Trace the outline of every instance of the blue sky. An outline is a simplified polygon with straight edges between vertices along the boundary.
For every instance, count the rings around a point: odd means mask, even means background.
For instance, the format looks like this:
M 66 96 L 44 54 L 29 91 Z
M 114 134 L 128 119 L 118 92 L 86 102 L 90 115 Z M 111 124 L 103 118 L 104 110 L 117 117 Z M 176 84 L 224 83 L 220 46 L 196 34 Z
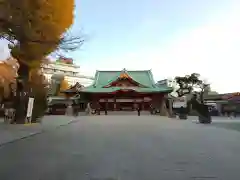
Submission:
M 76 16 L 73 28 L 75 32 L 82 28 L 87 35 L 87 41 L 81 49 L 70 54 L 80 66 L 82 73 L 89 75 L 93 75 L 96 69 L 101 70 L 120 70 L 124 68 L 132 70 L 152 69 L 155 79 L 158 80 L 179 75 L 183 75 L 194 72 L 198 72 L 212 84 L 213 89 L 222 92 L 240 91 L 240 83 L 236 74 L 239 70 L 240 48 L 240 0 L 143 0 L 139 1 L 135 0 L 76 0 Z
M 240 85 L 236 76 L 240 63 L 239 61 L 240 57 L 240 0 L 234 0 L 157 0 L 133 0 L 129 1 L 125 0 L 120 1 L 106 0 L 82 0 L 76 2 L 76 16 L 74 29 L 83 28 L 84 32 L 88 34 L 88 39 L 82 49 L 71 54 L 75 59 L 77 63 L 81 65 L 82 71 L 89 74 L 93 74 L 96 69 L 122 70 L 122 68 L 133 69 L 152 69 L 155 80 L 187 74 L 193 72 L 198 72 L 212 84 L 212 88 L 220 92 L 240 91 Z
M 227 1 L 219 4 L 219 0 L 211 0 L 211 4 L 208 0 L 194 1 L 197 3 L 191 3 L 195 0 L 187 0 L 183 1 L 175 0 L 168 0 L 163 1 L 159 0 L 144 0 L 140 1 L 134 0 L 129 1 L 125 0 L 121 1 L 104 0 L 100 1 L 92 0 L 83 0 L 76 3 L 77 8 L 76 21 L 74 28 L 84 27 L 83 28 L 90 38 L 83 49 L 84 52 L 78 52 L 77 54 L 83 58 L 81 63 L 101 63 L 106 62 L 110 59 L 114 59 L 118 56 L 135 52 L 142 51 L 145 49 L 157 48 L 162 49 L 168 43 L 174 39 L 179 33 L 189 31 L 195 27 L 204 24 L 207 20 L 208 22 L 209 14 L 217 13 L 216 4 L 220 9 L 227 6 Z

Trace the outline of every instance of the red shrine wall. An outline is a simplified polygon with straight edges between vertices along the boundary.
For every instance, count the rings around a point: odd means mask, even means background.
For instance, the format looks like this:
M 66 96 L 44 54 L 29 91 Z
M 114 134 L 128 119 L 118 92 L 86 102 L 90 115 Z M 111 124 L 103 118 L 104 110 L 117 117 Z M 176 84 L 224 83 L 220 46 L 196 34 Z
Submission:
M 117 92 L 119 93 L 107 94 L 92 94 L 91 96 L 91 100 L 93 104 L 93 106 L 98 106 L 99 104 L 102 110 L 103 110 L 106 106 L 108 110 L 133 110 L 136 105 L 136 103 L 139 107 L 140 105 L 143 110 L 149 110 L 151 105 L 155 107 L 160 107 L 161 103 L 164 98 L 163 99 L 164 95 L 163 93 L 151 93 L 145 94 L 133 92 Z

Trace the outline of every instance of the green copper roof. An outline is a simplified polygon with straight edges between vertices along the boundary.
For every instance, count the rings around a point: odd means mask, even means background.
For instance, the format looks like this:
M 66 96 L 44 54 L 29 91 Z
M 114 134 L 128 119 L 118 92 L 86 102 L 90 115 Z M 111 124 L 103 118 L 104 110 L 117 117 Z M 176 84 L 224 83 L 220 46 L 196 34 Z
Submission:
M 88 87 L 87 87 L 83 89 L 82 88 L 82 92 L 97 93 L 109 93 L 121 90 L 127 89 L 127 88 L 117 87 L 103 88 L 96 88 L 92 86 Z M 129 89 L 131 89 L 137 92 L 144 93 L 149 93 L 153 92 L 151 93 L 160 92 L 165 92 L 167 93 L 172 92 L 172 88 L 164 86 L 165 87 L 160 87 L 144 88 L 128 88 Z
M 124 69 L 121 71 L 97 71 L 95 75 L 95 79 L 94 84 L 90 86 L 82 89 L 81 91 L 83 92 L 96 93 L 110 93 L 116 91 L 127 89 L 133 90 L 137 92 L 146 93 L 163 92 L 167 93 L 172 92 L 173 89 L 169 87 L 165 86 L 156 86 L 153 77 L 151 70 L 141 71 L 128 71 Z M 106 86 L 117 79 L 120 75 L 122 73 L 126 73 L 135 81 L 144 86 L 145 87 L 114 87 L 104 88 L 104 86 Z
M 121 71 L 97 71 L 95 75 L 95 81 L 93 85 L 97 87 L 103 87 L 107 85 L 118 78 L 123 71 L 129 75 L 133 80 L 144 86 L 149 87 L 154 87 L 155 82 L 154 84 L 153 76 L 151 70 L 141 71 L 128 71 L 125 70 Z

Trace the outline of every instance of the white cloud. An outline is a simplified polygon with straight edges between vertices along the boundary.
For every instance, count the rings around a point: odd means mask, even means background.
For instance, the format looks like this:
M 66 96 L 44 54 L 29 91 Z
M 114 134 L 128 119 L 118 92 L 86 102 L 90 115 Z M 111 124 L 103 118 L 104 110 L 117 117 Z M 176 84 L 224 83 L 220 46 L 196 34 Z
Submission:
M 240 13 L 233 11 L 233 12 L 221 20 L 207 24 L 203 26 L 196 28 L 174 40 L 170 45 L 163 50 L 162 59 L 166 61 L 165 64 L 170 66 L 172 63 L 173 69 L 177 74 L 184 74 L 194 72 L 198 72 L 209 79 L 215 89 L 221 92 L 240 91 L 240 84 L 237 82 L 239 81 L 238 74 L 240 63 L 240 21 Z M 154 68 L 157 76 L 158 69 Z

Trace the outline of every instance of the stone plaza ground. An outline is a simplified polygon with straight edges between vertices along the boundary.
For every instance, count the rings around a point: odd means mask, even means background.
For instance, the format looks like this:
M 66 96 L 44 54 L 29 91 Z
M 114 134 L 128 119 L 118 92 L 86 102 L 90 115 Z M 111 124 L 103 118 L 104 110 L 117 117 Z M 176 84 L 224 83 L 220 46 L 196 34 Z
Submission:
M 42 123 L 27 124 L 23 125 L 17 124 L 11 125 L 13 124 L 5 124 L 3 119 L 4 118 L 0 119 L 0 146 L 2 146 L 9 143 L 15 142 L 15 141 L 39 134 L 45 132 L 53 130 L 59 127 L 67 125 L 77 120 L 76 118 L 69 116 L 44 116 L 41 122 Z
M 170 119 L 165 117 L 144 115 L 138 116 L 130 115 L 86 116 L 80 116 L 66 125 L 56 129 L 50 128 L 46 131 L 35 136 L 16 141 L 14 143 L 6 144 L 0 147 L 0 180 L 17 180 L 21 179 L 42 180 L 123 180 L 189 180 L 206 180 L 210 179 L 225 180 L 236 180 L 240 179 L 240 145 L 239 141 L 240 137 L 240 132 L 236 131 L 231 128 L 225 128 L 227 124 L 232 123 L 238 124 L 238 120 L 218 119 L 214 120 L 212 125 L 204 125 L 195 123 L 195 118 L 191 117 L 187 120 Z M 59 117 L 53 121 L 58 121 Z M 225 126 L 219 125 L 225 123 Z

